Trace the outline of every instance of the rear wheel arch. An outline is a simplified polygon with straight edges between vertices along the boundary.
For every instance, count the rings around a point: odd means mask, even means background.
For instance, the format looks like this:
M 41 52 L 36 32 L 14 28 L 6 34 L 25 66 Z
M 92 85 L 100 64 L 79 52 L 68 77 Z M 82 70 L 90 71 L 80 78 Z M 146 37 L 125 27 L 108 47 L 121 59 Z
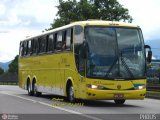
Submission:
M 34 77 L 32 80 L 32 86 L 37 82 L 36 78 Z
M 34 75 L 32 78 L 32 83 L 35 82 L 37 82 L 37 77 Z

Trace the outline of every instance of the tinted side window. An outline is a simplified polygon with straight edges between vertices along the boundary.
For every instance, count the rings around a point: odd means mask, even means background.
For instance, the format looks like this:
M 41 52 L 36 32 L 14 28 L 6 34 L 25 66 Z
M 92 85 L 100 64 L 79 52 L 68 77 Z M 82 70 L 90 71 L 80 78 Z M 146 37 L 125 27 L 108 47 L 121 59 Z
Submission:
M 33 54 L 34 44 L 35 44 L 33 39 L 32 41 L 31 39 L 31 54 Z
M 23 42 L 20 42 L 20 44 L 19 55 L 22 56 L 24 55 L 24 46 Z
M 50 34 L 49 36 L 48 34 L 48 50 L 46 51 L 50 52 L 54 51 L 54 34 Z
M 46 36 L 43 36 L 38 38 L 39 44 L 39 53 L 43 53 L 46 52 Z
M 62 32 L 62 50 L 66 50 L 66 40 L 67 30 L 66 30 Z
M 84 41 L 83 36 L 83 27 L 82 26 L 78 26 L 78 25 L 74 27 L 74 42 L 75 44 L 79 44 L 83 43 L 83 39 Z
M 24 48 L 24 54 L 22 55 L 27 55 L 27 41 L 25 41 L 23 42 Z
M 68 29 L 66 33 L 66 50 L 71 50 L 72 48 L 72 29 Z
M 27 49 L 27 55 L 30 55 L 31 53 L 31 40 L 28 40 L 30 41 L 26 41 L 28 42 Z
M 56 50 L 61 50 L 62 46 L 62 32 L 58 32 L 56 42 Z
M 39 46 L 38 39 L 35 38 L 33 41 L 32 52 L 33 54 L 37 54 L 39 50 Z

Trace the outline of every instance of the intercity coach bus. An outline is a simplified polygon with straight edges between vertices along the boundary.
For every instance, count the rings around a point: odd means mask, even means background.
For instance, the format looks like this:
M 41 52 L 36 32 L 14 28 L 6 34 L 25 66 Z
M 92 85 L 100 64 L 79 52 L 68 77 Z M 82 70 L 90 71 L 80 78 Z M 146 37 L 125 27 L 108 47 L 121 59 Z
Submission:
M 125 100 L 132 99 L 144 99 L 146 94 L 146 63 L 151 61 L 152 52 L 150 46 L 144 44 L 142 32 L 139 26 L 130 23 L 116 22 L 112 21 L 92 20 L 94 21 L 88 20 L 90 21 L 81 21 L 72 23 L 68 25 L 51 30 L 38 35 L 29 37 L 24 40 L 20 42 L 19 57 L 19 86 L 24 89 L 28 90 L 28 94 L 38 96 L 42 93 L 46 93 L 53 94 L 61 96 L 65 96 L 70 102 L 75 102 L 75 99 L 94 100 L 114 100 L 116 104 L 123 104 Z M 148 55 L 146 55 L 145 48 L 150 49 L 147 51 Z

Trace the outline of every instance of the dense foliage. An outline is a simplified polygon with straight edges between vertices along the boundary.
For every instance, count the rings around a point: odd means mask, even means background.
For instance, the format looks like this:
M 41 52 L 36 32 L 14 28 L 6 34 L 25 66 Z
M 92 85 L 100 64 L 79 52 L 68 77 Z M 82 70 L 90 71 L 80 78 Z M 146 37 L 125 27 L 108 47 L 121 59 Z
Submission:
M 9 69 L 8 72 L 11 73 L 18 73 L 18 54 L 14 59 L 9 65 Z
M 74 0 L 67 0 L 69 1 L 63 0 L 59 0 L 59 5 L 57 6 L 58 10 L 57 14 L 57 18 L 54 19 L 53 23 L 51 23 L 51 28 L 48 29 L 48 30 L 62 26 L 70 23 L 75 21 L 79 21 L 91 19 L 97 19 L 115 21 L 123 21 L 132 22 L 133 19 L 132 18 L 129 14 L 129 13 L 128 9 L 123 7 L 117 0 L 82 0 L 78 1 Z

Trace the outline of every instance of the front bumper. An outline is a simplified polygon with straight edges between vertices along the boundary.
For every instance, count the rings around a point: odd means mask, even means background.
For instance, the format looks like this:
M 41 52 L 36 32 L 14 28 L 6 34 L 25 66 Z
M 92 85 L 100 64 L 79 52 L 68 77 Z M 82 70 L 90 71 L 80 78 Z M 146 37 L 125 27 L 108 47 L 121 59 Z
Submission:
M 122 99 L 144 99 L 146 94 L 146 89 L 138 90 L 102 90 L 90 89 L 88 88 L 86 92 L 86 98 L 83 99 L 94 100 L 107 100 Z M 120 97 L 115 97 L 116 95 L 120 95 Z

